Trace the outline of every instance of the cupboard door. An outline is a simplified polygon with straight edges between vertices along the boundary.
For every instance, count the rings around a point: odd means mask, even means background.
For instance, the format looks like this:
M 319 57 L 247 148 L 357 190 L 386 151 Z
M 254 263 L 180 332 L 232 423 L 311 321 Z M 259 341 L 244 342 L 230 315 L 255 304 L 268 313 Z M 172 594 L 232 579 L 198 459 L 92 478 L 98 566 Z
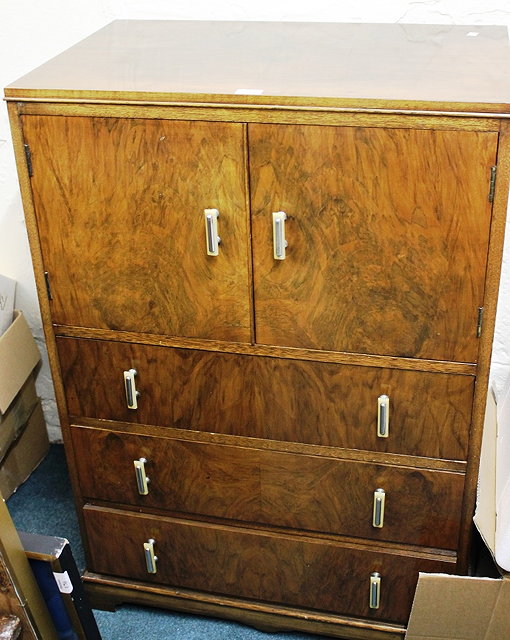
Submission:
M 479 132 L 333 127 L 249 124 L 250 180 L 252 194 L 256 341 L 265 344 L 444 360 L 476 362 L 478 346 L 477 333 L 478 308 L 483 305 L 485 268 L 492 206 L 488 198 L 491 168 L 496 158 L 497 133 Z M 285 259 L 273 258 L 272 213 L 286 212 L 285 234 L 288 245 Z
M 377 619 L 405 622 L 409 614 L 419 572 L 451 573 L 455 571 L 455 559 L 450 555 L 429 557 L 411 552 L 406 553 L 399 549 L 377 548 L 354 544 L 344 545 L 328 540 L 301 536 L 281 535 L 271 532 L 122 512 L 93 506 L 85 506 L 83 513 L 90 549 L 91 570 L 99 573 L 221 594 Z M 369 608 L 370 577 L 376 571 L 381 577 L 379 607 Z M 144 545 L 151 540 L 156 559 L 156 573 L 148 573 Z
M 32 187 L 45 267 L 51 280 L 53 322 L 59 324 L 235 341 L 250 342 L 250 288 L 248 272 L 248 223 L 246 211 L 244 131 L 240 124 L 129 119 L 44 116 L 24 116 L 23 121 L 24 134 L 31 150 L 33 169 Z M 218 230 L 221 241 L 218 256 L 207 255 L 205 209 L 219 210 Z
M 419 372 L 294 360 L 105 341 L 58 337 L 57 344 L 69 415 L 76 419 L 85 417 L 164 426 L 276 440 L 461 460 L 466 460 L 474 382 L 473 376 Z M 389 398 L 387 437 L 378 436 L 378 406 L 381 395 Z M 136 370 L 133 389 L 141 393 L 134 408 L 128 407 L 123 371 Z
M 454 550 L 458 541 L 460 512 L 463 494 L 464 476 L 460 473 L 409 468 L 250 448 L 145 436 L 73 426 L 72 434 L 82 495 L 88 499 L 161 510 L 297 529 Z

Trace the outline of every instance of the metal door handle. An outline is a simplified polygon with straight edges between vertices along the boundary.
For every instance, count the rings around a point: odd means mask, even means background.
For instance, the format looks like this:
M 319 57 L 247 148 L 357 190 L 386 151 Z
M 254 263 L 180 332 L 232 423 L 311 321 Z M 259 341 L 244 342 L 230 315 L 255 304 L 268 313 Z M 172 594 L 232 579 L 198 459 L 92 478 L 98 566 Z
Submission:
M 220 237 L 218 235 L 218 225 L 217 221 L 219 216 L 219 211 L 216 209 L 205 209 L 204 212 L 205 222 L 207 255 L 214 256 L 219 256 L 219 245 L 221 241 Z
M 287 219 L 287 215 L 282 211 L 272 213 L 273 221 L 273 245 L 274 259 L 279 260 L 284 260 L 286 257 L 286 249 L 288 244 L 285 238 L 285 220 Z
M 381 575 L 377 572 L 373 572 L 370 577 L 370 586 L 369 607 L 372 609 L 378 609 L 380 604 Z
M 148 541 L 143 544 L 145 556 L 147 571 L 148 573 L 153 574 L 157 573 L 156 563 L 158 559 L 154 552 L 154 547 L 155 541 L 152 537 Z
M 151 481 L 147 475 L 146 476 L 145 465 L 147 461 L 144 457 L 133 461 L 135 470 L 136 480 L 138 491 L 140 495 L 146 495 L 149 493 L 148 484 Z
M 386 395 L 381 395 L 378 399 L 378 413 L 377 432 L 377 436 L 383 438 L 387 438 L 389 435 L 389 420 L 390 402 L 390 398 Z
M 373 527 L 378 528 L 382 528 L 384 524 L 385 497 L 385 490 L 380 488 L 374 491 L 373 510 Z
M 135 377 L 137 374 L 137 370 L 132 368 L 128 370 L 123 372 L 124 378 L 124 382 L 126 399 L 127 407 L 130 409 L 138 409 L 137 400 L 140 394 L 136 389 Z

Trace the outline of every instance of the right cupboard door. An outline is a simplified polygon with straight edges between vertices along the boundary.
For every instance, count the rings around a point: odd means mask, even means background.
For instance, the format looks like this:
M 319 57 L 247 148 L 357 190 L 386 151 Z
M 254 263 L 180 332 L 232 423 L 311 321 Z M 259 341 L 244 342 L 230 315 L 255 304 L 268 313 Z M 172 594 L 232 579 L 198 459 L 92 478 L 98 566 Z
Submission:
M 492 207 L 488 197 L 492 166 L 496 163 L 497 132 L 368 128 L 327 126 L 253 124 L 249 126 L 250 177 L 253 233 L 256 341 L 262 344 L 476 363 L 478 350 L 477 327 L 479 309 L 483 304 L 485 273 Z M 275 225 L 273 213 L 283 212 L 287 218 Z M 286 241 L 285 259 L 277 259 L 274 253 L 281 253 Z M 283 233 L 276 248 L 274 233 Z

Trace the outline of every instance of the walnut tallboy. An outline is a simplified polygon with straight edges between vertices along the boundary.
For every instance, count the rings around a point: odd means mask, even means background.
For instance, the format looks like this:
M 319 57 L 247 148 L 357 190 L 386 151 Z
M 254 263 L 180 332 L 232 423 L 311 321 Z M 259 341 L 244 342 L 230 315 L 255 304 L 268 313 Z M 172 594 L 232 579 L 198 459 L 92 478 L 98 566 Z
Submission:
M 65 442 L 88 561 L 85 581 L 96 605 L 137 602 L 235 619 L 266 629 L 297 629 L 345 638 L 402 639 L 419 572 L 466 572 L 495 314 L 509 178 L 510 57 L 506 28 L 402 25 L 117 21 L 6 88 L 31 248 Z

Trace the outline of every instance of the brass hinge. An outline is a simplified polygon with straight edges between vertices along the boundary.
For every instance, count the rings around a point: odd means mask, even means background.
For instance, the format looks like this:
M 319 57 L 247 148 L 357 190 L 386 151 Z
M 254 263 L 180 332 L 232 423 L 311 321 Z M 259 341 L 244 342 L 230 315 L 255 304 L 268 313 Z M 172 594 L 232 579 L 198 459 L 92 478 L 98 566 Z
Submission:
M 31 153 L 29 145 L 25 143 L 24 146 L 25 153 L 28 172 L 30 179 L 33 175 L 33 169 L 32 162 Z
M 45 282 L 47 291 L 47 295 L 50 302 L 51 301 L 53 300 L 51 290 L 49 274 L 46 270 L 44 273 Z
M 478 339 L 479 338 L 481 337 L 483 319 L 484 309 L 484 307 L 479 307 L 478 310 L 477 330 L 476 334 Z
M 491 169 L 490 183 L 489 190 L 489 194 L 488 196 L 489 202 L 493 202 L 494 198 L 495 188 L 496 178 L 497 166 L 492 166 Z

